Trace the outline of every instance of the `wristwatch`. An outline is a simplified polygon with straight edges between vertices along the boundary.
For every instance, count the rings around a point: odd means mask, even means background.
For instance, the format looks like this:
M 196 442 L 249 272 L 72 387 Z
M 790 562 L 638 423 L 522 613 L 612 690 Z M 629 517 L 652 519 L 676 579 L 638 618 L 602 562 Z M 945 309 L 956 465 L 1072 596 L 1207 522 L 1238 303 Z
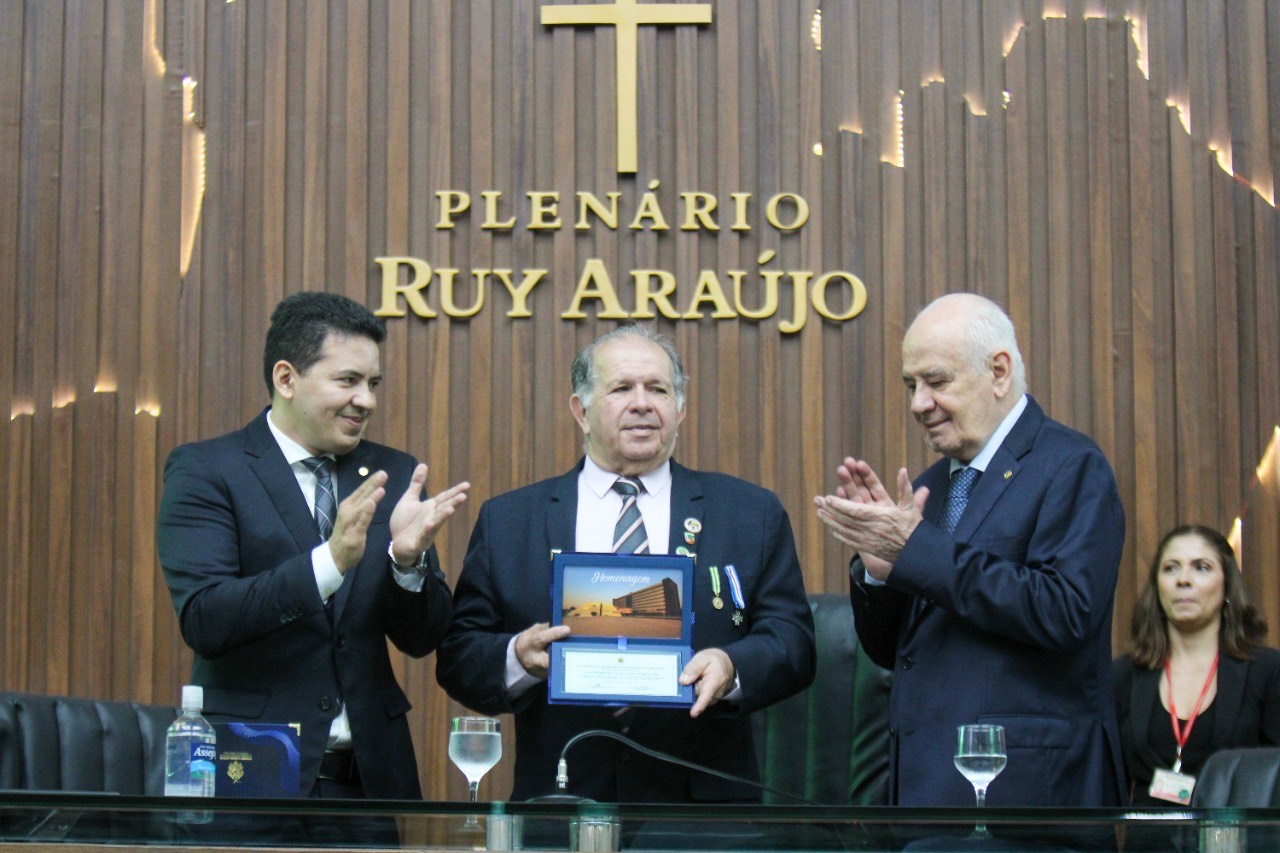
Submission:
M 429 567 L 427 550 L 423 550 L 419 554 L 417 559 L 412 565 L 408 566 L 401 565 L 395 558 L 393 553 L 389 551 L 393 565 L 402 573 L 410 573 L 425 574 Z

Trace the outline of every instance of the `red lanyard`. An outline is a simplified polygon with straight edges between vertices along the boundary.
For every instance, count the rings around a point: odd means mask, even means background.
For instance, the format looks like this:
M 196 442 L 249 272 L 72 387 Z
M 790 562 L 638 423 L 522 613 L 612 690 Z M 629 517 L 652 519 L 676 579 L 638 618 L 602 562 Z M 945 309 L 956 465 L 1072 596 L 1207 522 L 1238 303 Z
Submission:
M 1194 724 L 1215 677 L 1219 662 L 1217 653 L 1195 706 L 1183 729 L 1176 712 L 1170 662 L 1167 658 L 1164 667 L 1169 686 L 1169 708 L 1174 737 L 1177 745 L 1176 758 L 1172 770 L 1176 773 L 1181 771 L 1181 761 L 1183 748 L 1188 741 Z

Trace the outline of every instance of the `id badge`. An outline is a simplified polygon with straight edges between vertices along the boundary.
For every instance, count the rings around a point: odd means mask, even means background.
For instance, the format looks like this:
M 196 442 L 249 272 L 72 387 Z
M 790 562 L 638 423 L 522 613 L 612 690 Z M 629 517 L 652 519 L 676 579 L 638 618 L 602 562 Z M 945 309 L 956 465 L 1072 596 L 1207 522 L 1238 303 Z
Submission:
M 1148 792 L 1151 797 L 1184 805 L 1190 805 L 1191 795 L 1196 783 L 1196 777 L 1188 774 L 1179 773 L 1164 769 L 1156 769 Z

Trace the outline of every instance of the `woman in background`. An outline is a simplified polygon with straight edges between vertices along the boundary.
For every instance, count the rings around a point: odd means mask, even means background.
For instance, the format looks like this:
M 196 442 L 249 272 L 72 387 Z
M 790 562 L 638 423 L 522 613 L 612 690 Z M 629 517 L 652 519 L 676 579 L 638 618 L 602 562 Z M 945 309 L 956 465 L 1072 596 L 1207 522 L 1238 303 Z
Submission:
M 1263 646 L 1267 626 L 1256 607 L 1249 603 L 1234 552 L 1222 534 L 1208 527 L 1185 525 L 1170 531 L 1162 540 L 1133 614 L 1130 652 L 1114 662 L 1117 709 L 1133 806 L 1168 806 L 1188 802 L 1197 775 L 1210 754 L 1220 749 L 1280 744 L 1280 652 Z

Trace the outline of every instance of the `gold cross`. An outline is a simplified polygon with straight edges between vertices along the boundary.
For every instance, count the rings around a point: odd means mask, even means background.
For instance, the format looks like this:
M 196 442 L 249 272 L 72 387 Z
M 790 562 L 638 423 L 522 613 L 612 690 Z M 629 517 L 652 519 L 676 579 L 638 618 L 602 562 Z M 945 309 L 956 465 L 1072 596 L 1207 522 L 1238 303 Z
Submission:
M 671 24 L 710 24 L 712 17 L 712 7 L 708 4 L 638 3 L 634 0 L 617 0 L 613 5 L 600 4 L 569 6 L 544 6 L 541 11 L 541 22 L 545 25 L 608 25 L 616 27 L 617 147 L 618 172 L 634 174 L 637 170 L 637 26 Z

